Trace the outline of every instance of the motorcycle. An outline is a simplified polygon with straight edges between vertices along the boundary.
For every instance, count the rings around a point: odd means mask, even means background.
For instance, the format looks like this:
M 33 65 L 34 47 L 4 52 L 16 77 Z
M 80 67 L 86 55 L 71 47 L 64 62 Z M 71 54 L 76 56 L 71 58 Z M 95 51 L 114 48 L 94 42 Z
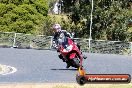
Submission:
M 59 56 L 59 58 L 63 60 L 63 62 L 65 62 L 69 65 L 68 69 L 70 66 L 77 68 L 81 67 L 79 66 L 83 64 L 82 63 L 83 57 L 81 52 L 78 48 L 76 44 L 75 44 L 71 38 L 66 37 L 62 34 L 60 34 L 60 37 L 58 39 L 58 43 L 59 43 L 57 51 L 60 53 Z

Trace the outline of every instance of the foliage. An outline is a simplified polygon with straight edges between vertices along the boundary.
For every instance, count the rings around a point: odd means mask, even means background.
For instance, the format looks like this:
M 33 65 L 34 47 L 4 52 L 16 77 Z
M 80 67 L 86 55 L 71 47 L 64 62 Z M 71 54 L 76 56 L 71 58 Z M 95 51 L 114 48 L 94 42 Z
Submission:
M 65 12 L 64 17 L 61 15 L 62 17 L 57 16 L 57 18 L 52 17 L 46 14 L 48 14 L 49 7 L 52 7 L 50 8 L 51 10 L 53 5 L 56 1 L 60 1 L 58 0 L 0 0 L 0 31 L 7 32 L 11 32 L 30 33 L 46 35 L 50 35 L 52 34 L 52 30 L 50 30 L 52 26 L 52 24 L 57 23 L 60 23 L 62 26 L 62 28 L 71 32 L 73 31 L 77 33 L 77 37 L 82 37 L 89 38 L 90 21 L 91 5 L 91 0 L 63 0 L 63 4 L 62 9 Z M 93 0 L 94 2 L 93 20 L 92 31 L 92 39 L 98 39 L 113 40 L 128 41 L 132 41 L 132 25 L 131 27 L 129 23 L 130 17 L 132 20 L 132 4 L 131 0 Z
M 128 29 L 131 27 L 129 26 L 128 25 L 128 21 L 131 17 L 132 19 L 132 13 L 130 8 L 129 10 L 130 5 L 132 5 L 132 2 L 129 0 L 96 0 L 98 1 L 93 0 L 94 2 L 93 20 L 92 31 L 92 38 L 95 39 L 115 40 L 126 41 L 132 41 L 131 38 L 131 34 L 132 32 L 128 32 Z M 89 37 L 90 21 L 91 4 L 91 0 L 71 0 L 73 1 L 68 0 L 64 0 L 64 7 L 66 14 L 68 10 L 71 14 L 70 18 L 71 16 L 72 22 L 76 23 L 75 24 L 75 27 L 74 27 L 77 32 L 80 38 L 81 37 Z
M 45 0 L 0 0 L 0 31 L 5 31 L 3 32 L 7 31 L 12 32 L 29 33 L 36 33 L 41 27 L 43 23 L 47 17 L 48 9 L 47 1 Z

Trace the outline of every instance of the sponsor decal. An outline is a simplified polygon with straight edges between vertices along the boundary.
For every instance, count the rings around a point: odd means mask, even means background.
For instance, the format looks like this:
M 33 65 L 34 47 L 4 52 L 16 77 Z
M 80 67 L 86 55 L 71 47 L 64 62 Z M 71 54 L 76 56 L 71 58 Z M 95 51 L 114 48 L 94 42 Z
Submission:
M 86 74 L 85 70 L 83 68 L 79 68 L 79 72 L 76 76 L 76 80 L 78 84 L 82 85 L 86 83 L 130 83 L 131 81 L 131 76 L 128 74 Z

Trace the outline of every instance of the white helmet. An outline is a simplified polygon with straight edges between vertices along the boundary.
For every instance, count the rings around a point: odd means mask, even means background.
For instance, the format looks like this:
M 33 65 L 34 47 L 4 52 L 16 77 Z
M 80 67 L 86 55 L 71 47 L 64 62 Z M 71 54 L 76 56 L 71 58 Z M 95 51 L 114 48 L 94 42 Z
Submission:
M 53 26 L 53 30 L 60 31 L 61 31 L 61 27 L 60 24 L 54 24 Z

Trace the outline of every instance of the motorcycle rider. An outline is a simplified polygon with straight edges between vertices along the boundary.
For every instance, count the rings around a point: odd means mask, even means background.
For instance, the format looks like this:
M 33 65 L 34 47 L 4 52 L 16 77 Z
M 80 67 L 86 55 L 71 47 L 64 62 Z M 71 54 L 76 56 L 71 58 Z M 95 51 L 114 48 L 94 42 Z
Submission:
M 57 52 L 59 52 L 57 48 L 56 48 L 59 44 L 58 43 L 58 38 L 62 32 L 64 35 L 64 36 L 68 37 L 72 39 L 73 39 L 73 37 L 70 33 L 65 30 L 61 30 L 61 28 L 60 24 L 54 24 L 52 28 L 53 28 L 54 33 L 53 38 L 53 42 L 55 45 L 53 46 L 57 49 Z M 61 59 L 65 62 L 62 55 L 60 53 L 59 58 Z M 69 68 L 70 66 L 68 63 L 67 64 L 66 68 Z M 79 49 L 80 51 L 80 45 L 77 44 L 77 46 Z M 87 57 L 83 55 L 83 58 L 86 59 Z M 74 43 L 74 40 L 73 41 Z
M 66 37 L 72 38 L 72 37 L 69 32 L 68 32 L 65 30 L 61 30 L 61 26 L 58 24 L 54 24 L 53 27 L 54 35 L 53 36 L 53 40 L 56 44 L 57 46 L 58 44 L 58 38 L 62 32 Z

